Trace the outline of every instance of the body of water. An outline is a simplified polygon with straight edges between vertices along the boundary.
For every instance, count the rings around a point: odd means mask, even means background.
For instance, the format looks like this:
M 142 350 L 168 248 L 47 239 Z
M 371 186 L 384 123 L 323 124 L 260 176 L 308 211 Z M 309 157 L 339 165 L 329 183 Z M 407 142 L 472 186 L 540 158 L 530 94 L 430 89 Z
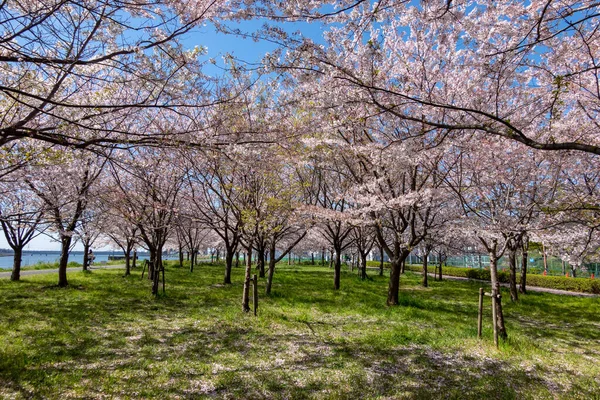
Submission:
M 22 267 L 43 263 L 51 263 L 58 262 L 60 257 L 60 251 L 23 251 L 22 262 Z M 123 253 L 110 251 L 106 252 L 94 252 L 95 257 L 94 264 L 97 264 L 108 261 L 108 255 L 123 256 Z M 0 257 L 0 269 L 12 269 L 13 265 L 13 256 L 11 255 Z M 82 264 L 83 262 L 83 251 L 74 251 L 70 253 L 69 262 L 73 261 Z M 150 258 L 148 253 L 138 253 L 138 259 L 142 260 Z M 163 259 L 178 259 L 178 255 L 177 253 L 169 255 L 163 255 Z

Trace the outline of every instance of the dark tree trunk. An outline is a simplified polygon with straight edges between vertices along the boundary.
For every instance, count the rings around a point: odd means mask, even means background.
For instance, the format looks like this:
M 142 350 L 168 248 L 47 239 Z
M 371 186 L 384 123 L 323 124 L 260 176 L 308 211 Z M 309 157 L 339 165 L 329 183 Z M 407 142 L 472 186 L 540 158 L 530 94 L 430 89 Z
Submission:
M 134 250 L 133 253 L 133 257 L 132 268 L 136 268 L 137 256 L 137 250 Z
M 242 306 L 242 311 L 246 313 L 250 311 L 249 302 L 249 293 L 251 277 L 252 259 L 252 245 L 250 244 L 247 248 L 247 257 L 246 262 L 245 277 L 243 289 Z
M 13 267 L 11 275 L 11 281 L 18 281 L 20 280 L 20 276 L 22 260 L 22 251 L 23 247 L 20 247 L 17 246 L 13 247 L 14 254 L 13 261 Z
M 321 252 L 321 266 L 324 266 L 325 264 L 325 249 L 323 248 Z
M 183 249 L 181 244 L 179 244 L 179 267 L 182 268 L 183 266 L 184 256 Z
M 334 251 L 332 250 L 330 250 L 329 267 L 330 268 L 334 267 L 333 266 L 334 260 Z
M 153 271 L 153 277 L 152 294 L 156 296 L 158 295 L 160 278 L 162 267 L 163 267 L 162 262 L 162 247 L 158 247 L 155 252 Z M 164 289 L 164 283 L 165 285 L 164 278 L 164 271 L 163 274 L 163 291 Z
M 423 257 L 423 272 L 422 283 L 423 287 L 428 287 L 428 257 L 429 253 L 425 253 Z
M 576 278 L 576 265 L 571 265 L 572 277 L 575 278 Z
M 442 277 L 443 275 L 442 273 L 443 261 L 441 257 L 439 257 L 438 264 L 439 269 L 438 272 L 438 280 L 441 281 L 442 281 Z
M 58 280 L 58 287 L 64 287 L 68 286 L 67 273 L 67 267 L 69 255 L 70 245 L 71 245 L 72 237 L 70 236 L 61 236 L 61 254 L 59 263 Z
M 238 268 L 240 264 L 240 254 L 238 250 L 236 253 L 236 260 L 235 267 Z
M 384 252 L 383 247 L 380 247 L 380 261 L 379 272 L 379 276 L 383 276 L 384 268 Z
M 257 266 L 256 266 L 259 272 L 259 277 L 264 278 L 265 276 L 265 251 L 263 246 L 260 246 L 257 251 Z
M 275 252 L 275 246 L 271 246 L 269 251 L 270 253 L 269 262 L 269 266 L 267 276 L 267 280 L 265 290 L 265 292 L 267 295 L 271 293 L 271 290 L 274 272 L 276 263 Z
M 195 254 L 196 250 L 192 248 L 190 252 L 191 253 L 190 260 L 190 267 L 189 271 L 191 274 L 194 270 L 196 258 Z
M 83 264 L 83 271 L 88 271 L 88 267 L 90 262 L 89 257 L 89 252 L 90 246 L 88 241 L 84 241 L 84 245 Z
M 221 250 L 217 249 L 216 254 L 216 262 L 219 262 L 220 260 L 220 251 Z
M 314 252 L 311 252 L 311 265 L 315 265 L 315 263 Z
M 490 252 L 490 269 L 491 277 L 492 293 L 494 296 L 493 300 L 496 302 L 496 323 L 498 334 L 501 338 L 506 339 L 507 336 L 502 309 L 501 300 L 500 282 L 498 281 L 497 268 L 497 258 L 495 252 Z
M 367 278 L 367 254 L 361 254 L 360 257 L 361 280 L 366 280 Z
M 226 248 L 226 254 L 225 256 L 226 260 L 225 271 L 224 280 L 224 284 L 231 284 L 231 272 L 233 264 L 234 250 L 233 248 L 227 247 Z M 238 256 L 237 260 L 239 264 L 239 251 L 238 253 L 237 252 Z
M 388 306 L 397 305 L 399 304 L 399 287 L 401 271 L 401 262 L 398 258 L 394 258 L 390 260 L 390 277 L 388 289 L 387 304 Z
M 405 273 L 405 269 L 406 263 L 405 259 L 401 261 L 400 269 L 400 273 L 403 274 Z
M 517 246 L 514 242 L 508 246 L 509 269 L 510 273 L 509 278 L 509 285 L 510 289 L 511 301 L 516 302 L 518 301 L 518 293 L 516 279 L 516 266 L 517 262 L 516 258 L 517 250 Z
M 131 273 L 131 263 L 130 250 L 129 250 L 125 252 L 125 261 L 126 265 L 125 276 L 129 276 Z
M 154 279 L 154 275 L 157 256 L 157 252 L 153 247 L 149 247 L 149 251 L 150 259 L 148 265 L 148 280 L 152 280 Z
M 335 255 L 334 276 L 334 287 L 335 291 L 340 289 L 341 267 L 341 248 L 339 249 L 335 249 Z
M 528 251 L 526 245 L 524 244 L 522 256 L 522 261 L 521 274 L 519 290 L 522 294 L 526 294 L 526 283 L 527 273 L 528 255 Z

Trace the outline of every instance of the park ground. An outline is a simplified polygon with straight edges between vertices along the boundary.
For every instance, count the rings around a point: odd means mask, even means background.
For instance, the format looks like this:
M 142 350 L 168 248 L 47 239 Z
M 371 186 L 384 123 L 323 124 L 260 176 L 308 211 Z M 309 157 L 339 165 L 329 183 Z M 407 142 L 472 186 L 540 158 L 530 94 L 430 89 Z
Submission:
M 141 279 L 140 269 L 124 279 L 120 270 L 98 270 L 69 274 L 70 286 L 64 290 L 54 286 L 58 277 L 52 274 L 23 277 L 23 282 L 0 281 L 0 398 L 20 399 L 113 398 L 131 399 L 242 398 L 254 399 L 291 398 L 385 399 L 424 398 L 489 399 L 600 399 L 600 299 L 574 297 L 532 292 L 513 305 L 505 292 L 504 308 L 509 338 L 496 349 L 492 341 L 489 304 L 486 309 L 483 340 L 477 340 L 477 302 L 480 283 L 430 280 L 430 288 L 421 288 L 419 275 L 410 273 L 402 277 L 400 306 L 385 307 L 387 277 L 371 276 L 366 282 L 345 271 L 341 290 L 334 292 L 332 271 L 325 267 L 281 265 L 276 272 L 272 296 L 263 295 L 264 282 L 259 281 L 260 299 L 257 317 L 241 312 L 243 269 L 234 267 L 232 285 L 222 285 L 223 265 L 200 264 L 193 273 L 170 265 L 167 269 L 166 294 L 154 299 L 150 294 L 150 282 Z

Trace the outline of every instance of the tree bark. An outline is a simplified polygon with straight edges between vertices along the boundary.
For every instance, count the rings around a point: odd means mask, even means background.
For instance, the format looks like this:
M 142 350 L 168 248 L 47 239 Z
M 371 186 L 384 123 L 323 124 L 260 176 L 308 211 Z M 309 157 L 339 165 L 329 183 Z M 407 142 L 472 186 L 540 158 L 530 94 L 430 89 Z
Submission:
M 399 305 L 399 287 L 401 271 L 401 265 L 402 261 L 398 258 L 392 258 L 390 261 L 390 277 L 388 289 L 387 304 L 388 306 Z
M 521 274 L 519 290 L 522 294 L 526 294 L 526 280 L 527 276 L 528 254 L 528 243 L 523 242 L 522 259 L 522 263 Z
M 428 257 L 429 253 L 425 253 L 423 257 L 423 272 L 422 283 L 423 287 L 428 287 Z
M 246 313 L 250 311 L 249 302 L 249 294 L 251 275 L 252 261 L 252 245 L 250 244 L 247 248 L 247 253 L 245 275 L 244 284 L 243 288 L 242 307 L 242 311 Z
M 361 278 L 362 280 L 366 280 L 367 278 L 367 254 L 361 254 L 360 260 L 361 266 L 360 264 L 361 272 Z
M 196 250 L 192 248 L 190 252 L 191 253 L 190 258 L 190 267 L 189 272 L 192 273 L 193 273 L 195 265 L 196 258 L 195 254 Z
M 67 273 L 67 267 L 69 255 L 70 245 L 71 245 L 72 237 L 70 236 L 61 236 L 61 254 L 59 263 L 58 278 L 58 287 L 64 287 L 68 286 Z
M 90 261 L 89 258 L 89 248 L 90 250 L 89 242 L 85 241 L 84 240 L 84 245 L 83 264 L 83 271 L 88 271 L 88 266 Z
M 13 267 L 11 275 L 11 281 L 18 281 L 20 280 L 20 276 L 22 260 L 22 253 L 23 247 L 16 246 L 12 248 L 14 252 L 13 263 Z
M 496 303 L 496 323 L 498 334 L 501 338 L 505 339 L 507 338 L 507 334 L 504 322 L 500 295 L 501 293 L 500 288 L 500 284 L 498 280 L 497 271 L 497 258 L 495 252 L 490 252 L 490 261 L 491 283 L 492 289 L 493 299 Z
M 516 302 L 518 301 L 518 293 L 516 281 L 516 261 L 517 247 L 516 242 L 508 245 L 508 254 L 510 275 L 509 276 L 509 285 L 510 289 L 511 301 Z
M 334 276 L 334 287 L 335 291 L 340 289 L 341 267 L 341 248 L 336 248 L 335 251 L 335 255 Z
M 231 284 L 231 272 L 233 264 L 234 250 L 233 248 L 227 247 L 226 248 L 226 253 L 225 257 L 226 261 L 225 268 L 224 280 L 224 284 Z M 237 261 L 239 264 L 239 251 Z
M 155 254 L 153 270 L 153 277 L 152 294 L 156 296 L 158 295 L 159 283 L 160 279 L 160 275 L 162 268 L 162 247 L 156 248 Z M 164 278 L 163 279 L 163 289 L 164 287 Z M 164 277 L 164 272 L 162 276 Z
M 271 293 L 271 290 L 274 272 L 276 263 L 275 252 L 276 251 L 275 246 L 271 246 L 269 252 L 270 253 L 269 260 L 269 266 L 267 276 L 267 280 L 265 290 L 265 292 L 267 295 Z
M 383 276 L 384 268 L 384 252 L 383 247 L 380 247 L 380 261 L 379 272 L 379 276 Z
M 125 252 L 125 259 L 126 265 L 125 276 L 129 276 L 131 273 L 131 263 L 130 250 L 129 250 Z
M 265 276 L 265 251 L 264 246 L 260 246 L 257 250 L 257 266 L 256 266 L 259 272 L 259 277 L 264 278 Z
M 180 243 L 179 246 L 179 267 L 182 268 L 183 266 L 184 257 L 182 245 Z

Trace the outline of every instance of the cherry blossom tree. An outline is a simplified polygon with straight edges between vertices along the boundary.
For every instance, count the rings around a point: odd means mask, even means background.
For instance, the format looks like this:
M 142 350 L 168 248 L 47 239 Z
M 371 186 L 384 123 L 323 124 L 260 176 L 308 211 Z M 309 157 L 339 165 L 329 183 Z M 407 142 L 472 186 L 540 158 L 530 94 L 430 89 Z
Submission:
M 70 251 L 79 226 L 93 194 L 93 188 L 106 163 L 106 158 L 97 156 L 91 153 L 78 151 L 58 151 L 51 154 L 37 165 L 29 165 L 25 174 L 24 181 L 43 204 L 46 211 L 45 220 L 59 236 L 61 244 L 61 252 L 58 275 L 58 287 L 64 287 L 68 285 L 66 270 Z
M 44 205 L 24 183 L 20 180 L 18 176 L 13 176 L 11 180 L 4 181 L 0 183 L 0 223 L 8 244 L 14 250 L 13 263 L 13 267 L 11 275 L 11 280 L 16 281 L 20 280 L 20 275 L 23 249 L 32 240 L 39 235 L 44 232 L 47 226 L 43 224 L 44 209 Z

